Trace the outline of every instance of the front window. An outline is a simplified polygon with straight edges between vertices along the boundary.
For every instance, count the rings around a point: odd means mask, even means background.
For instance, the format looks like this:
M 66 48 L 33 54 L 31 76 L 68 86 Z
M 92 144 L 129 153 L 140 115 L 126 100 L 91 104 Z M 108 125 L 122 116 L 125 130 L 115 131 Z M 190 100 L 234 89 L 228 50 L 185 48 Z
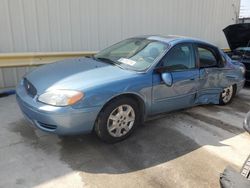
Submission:
M 101 51 L 93 57 L 102 61 L 111 62 L 124 68 L 139 71 L 143 71 L 147 69 L 153 64 L 156 59 L 162 55 L 164 51 L 168 48 L 168 45 L 162 42 L 151 40 L 150 40 L 143 38 L 131 38 L 133 39 L 128 39 L 120 42 L 108 48 Z
M 193 48 L 191 44 L 183 44 L 175 46 L 174 46 L 163 58 L 161 61 L 163 67 L 168 71 L 181 71 L 195 68 L 195 60 L 194 55 Z

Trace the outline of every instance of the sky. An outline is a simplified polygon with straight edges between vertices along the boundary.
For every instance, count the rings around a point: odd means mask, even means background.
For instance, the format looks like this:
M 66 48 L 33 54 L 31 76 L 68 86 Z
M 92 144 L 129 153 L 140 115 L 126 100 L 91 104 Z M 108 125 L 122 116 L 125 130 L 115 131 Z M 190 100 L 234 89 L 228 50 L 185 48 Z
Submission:
M 240 15 L 241 19 L 243 17 L 250 17 L 250 0 L 241 0 L 241 6 Z

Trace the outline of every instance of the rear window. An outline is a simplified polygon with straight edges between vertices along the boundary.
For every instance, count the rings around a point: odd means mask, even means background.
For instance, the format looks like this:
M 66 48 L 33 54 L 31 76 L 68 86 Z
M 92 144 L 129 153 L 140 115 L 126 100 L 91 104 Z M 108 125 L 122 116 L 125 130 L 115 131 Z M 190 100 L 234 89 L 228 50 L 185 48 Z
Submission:
M 202 68 L 209 67 L 217 66 L 217 61 L 216 57 L 212 51 L 212 50 L 206 48 L 200 47 L 198 47 L 198 54 L 200 63 L 200 67 Z

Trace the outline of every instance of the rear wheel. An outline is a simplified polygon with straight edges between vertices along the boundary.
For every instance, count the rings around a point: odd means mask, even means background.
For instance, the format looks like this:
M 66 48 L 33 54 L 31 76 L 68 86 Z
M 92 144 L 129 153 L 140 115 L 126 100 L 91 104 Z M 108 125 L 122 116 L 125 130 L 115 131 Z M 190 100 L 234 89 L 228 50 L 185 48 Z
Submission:
M 132 99 L 128 98 L 119 98 L 112 101 L 101 111 L 95 124 L 95 131 L 98 137 L 107 142 L 112 143 L 120 141 L 128 137 L 133 131 L 138 124 L 140 119 L 139 116 L 140 116 L 138 104 Z
M 231 102 L 235 94 L 236 89 L 235 86 L 232 85 L 228 87 L 223 89 L 223 90 L 220 96 L 220 104 L 223 105 L 227 104 Z

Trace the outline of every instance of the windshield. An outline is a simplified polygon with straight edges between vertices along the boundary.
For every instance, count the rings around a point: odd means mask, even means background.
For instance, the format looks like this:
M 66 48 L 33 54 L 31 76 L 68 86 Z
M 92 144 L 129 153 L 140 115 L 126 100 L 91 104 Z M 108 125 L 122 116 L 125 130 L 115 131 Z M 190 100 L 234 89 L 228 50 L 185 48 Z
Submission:
M 98 59 L 107 62 L 111 62 L 118 65 L 123 68 L 139 71 L 142 71 L 148 69 L 153 63 L 168 47 L 168 45 L 164 43 L 152 40 L 150 40 L 143 38 L 131 38 L 133 39 L 128 39 L 120 42 L 112 46 L 101 51 L 94 56 L 95 59 Z

